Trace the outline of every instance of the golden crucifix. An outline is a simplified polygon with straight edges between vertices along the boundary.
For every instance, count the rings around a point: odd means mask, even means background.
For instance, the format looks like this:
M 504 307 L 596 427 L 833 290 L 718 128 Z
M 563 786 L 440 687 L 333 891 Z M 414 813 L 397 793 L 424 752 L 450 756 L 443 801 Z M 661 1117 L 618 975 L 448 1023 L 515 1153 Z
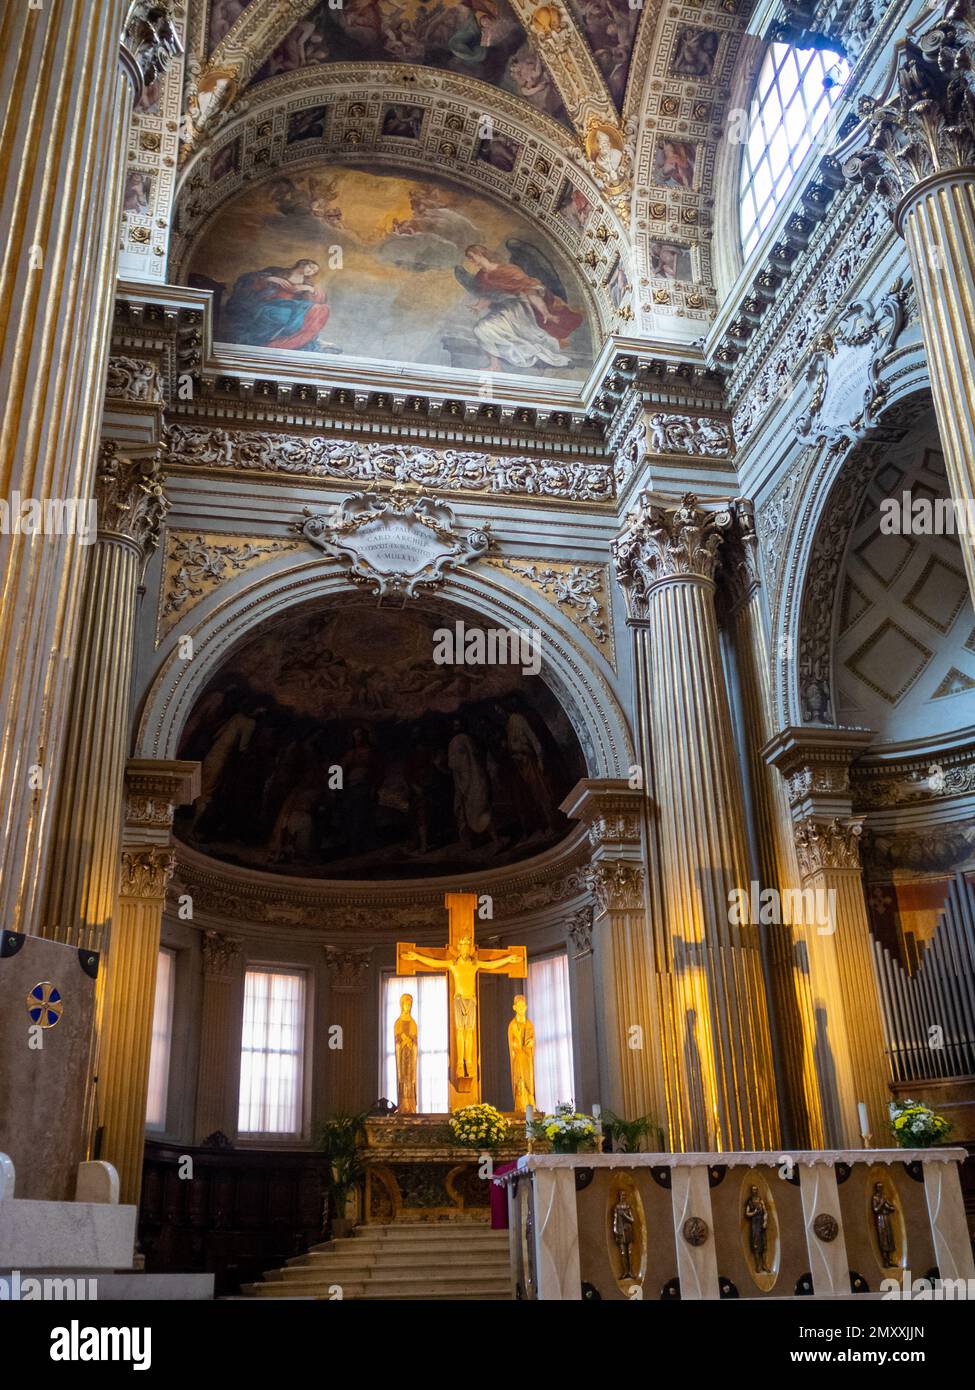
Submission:
M 480 972 L 502 973 L 519 980 L 527 977 L 527 950 L 525 946 L 496 949 L 479 949 L 475 943 L 474 914 L 478 899 L 475 893 L 446 893 L 445 902 L 449 916 L 449 941 L 445 947 L 418 950 L 415 943 L 397 943 L 397 974 L 410 975 L 420 972 L 445 972 L 448 980 L 448 1021 L 450 1045 L 449 1104 L 451 1112 L 480 1101 L 480 1054 L 478 1024 L 478 987 Z

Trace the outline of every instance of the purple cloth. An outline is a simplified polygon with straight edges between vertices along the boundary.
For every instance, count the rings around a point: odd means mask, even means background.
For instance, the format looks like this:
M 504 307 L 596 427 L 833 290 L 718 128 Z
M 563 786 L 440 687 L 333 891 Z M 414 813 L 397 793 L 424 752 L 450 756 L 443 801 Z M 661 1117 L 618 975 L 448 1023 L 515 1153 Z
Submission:
M 506 1184 L 500 1184 L 492 1181 L 490 1196 L 491 1222 L 491 1229 L 501 1230 L 509 1228 L 508 1211 L 508 1188 Z M 516 1161 L 511 1161 L 497 1165 L 494 1169 L 494 1177 L 500 1177 L 516 1168 Z

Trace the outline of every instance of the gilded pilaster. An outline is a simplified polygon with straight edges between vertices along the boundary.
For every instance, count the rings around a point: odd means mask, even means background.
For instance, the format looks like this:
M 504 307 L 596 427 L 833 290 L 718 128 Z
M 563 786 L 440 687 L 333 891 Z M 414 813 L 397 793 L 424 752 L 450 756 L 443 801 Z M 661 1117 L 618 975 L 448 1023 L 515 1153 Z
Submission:
M 197 1090 L 195 1133 L 196 1142 L 200 1143 L 218 1131 L 233 1140 L 237 1132 L 239 1085 L 241 975 L 243 962 L 242 939 L 207 929 L 202 938 L 203 982 L 201 1009 L 201 1033 Z
M 800 881 L 786 788 L 781 775 L 766 763 L 763 751 L 773 735 L 771 663 L 762 603 L 753 504 L 744 498 L 733 503 L 734 526 L 723 564 L 725 618 L 734 648 L 759 879 L 762 887 L 777 890 L 781 911 L 763 929 L 766 948 L 766 972 L 775 1020 L 775 1030 L 782 1069 L 784 1141 L 802 1147 L 822 1147 L 824 1135 L 814 1056 L 815 1020 L 809 983 L 807 936 L 813 925 L 794 918 L 788 909 L 788 890 L 798 888 Z
M 4 76 L 0 101 L 0 216 L 5 230 L 0 280 L 0 496 L 15 515 L 23 500 L 82 507 L 91 495 L 111 312 L 115 288 L 125 146 L 133 98 L 142 90 L 141 46 L 119 52 L 130 0 L 59 0 L 55 3 L 5 5 L 0 16 L 0 45 Z M 69 698 L 84 548 L 75 529 L 53 521 L 41 536 L 11 533 L 0 537 L 0 808 L 0 915 L 7 926 L 36 931 L 40 893 L 46 877 L 59 775 L 49 752 L 60 745 Z
M 578 782 L 561 806 L 565 814 L 586 824 L 593 858 L 586 877 L 593 900 L 591 944 L 601 1043 L 599 1089 L 601 1103 L 626 1116 L 650 1114 L 661 1124 L 666 1119 L 666 1099 L 661 1052 L 654 947 L 647 919 L 645 863 L 643 849 L 643 795 L 620 780 L 589 779 Z
M 111 442 L 102 449 L 95 485 L 98 531 L 86 578 L 56 817 L 56 833 L 42 934 L 66 942 L 102 950 L 117 888 L 137 588 L 143 567 L 156 544 L 165 507 L 156 456 L 134 460 L 121 457 Z
M 866 1102 L 874 1140 L 886 1133 L 889 1092 L 881 1015 L 859 853 L 861 821 L 851 815 L 850 764 L 873 741 L 870 731 L 820 727 L 786 729 L 765 749 L 768 760 L 782 772 L 787 784 L 802 888 L 816 897 L 821 924 L 806 933 L 815 1020 L 815 1054 L 827 1144 L 855 1146 L 861 1141 L 857 1102 Z
M 902 41 L 891 85 L 879 99 L 862 98 L 859 110 L 867 130 L 867 143 L 850 155 L 843 165 L 847 177 L 885 200 L 910 257 L 931 384 L 952 498 L 959 504 L 975 499 L 975 100 L 970 75 L 975 57 L 975 6 L 971 0 L 954 0 L 938 7 L 945 16 L 918 36 Z M 975 550 L 970 534 L 961 534 L 962 548 L 971 591 L 975 598 Z M 862 143 L 863 127 L 849 139 L 852 146 Z
M 777 1144 L 779 1134 L 766 997 L 757 924 L 733 922 L 729 904 L 750 881 L 742 792 L 720 652 L 714 597 L 714 577 L 723 532 L 730 524 L 730 514 L 704 511 L 690 495 L 677 507 L 660 505 L 645 493 L 614 546 L 617 574 L 627 602 L 629 622 L 647 632 L 646 703 L 651 744 L 666 958 L 661 964 L 672 1147 L 684 1149 L 755 1149 Z
M 191 799 L 198 789 L 199 772 L 197 763 L 131 760 L 125 775 L 127 799 L 118 897 L 114 907 L 100 1015 L 104 1021 L 98 1043 L 96 1114 L 101 1133 L 97 1155 L 114 1164 L 119 1173 L 121 1202 L 138 1204 L 140 1192 L 157 962 L 166 889 L 176 862 L 170 836 L 175 806 Z

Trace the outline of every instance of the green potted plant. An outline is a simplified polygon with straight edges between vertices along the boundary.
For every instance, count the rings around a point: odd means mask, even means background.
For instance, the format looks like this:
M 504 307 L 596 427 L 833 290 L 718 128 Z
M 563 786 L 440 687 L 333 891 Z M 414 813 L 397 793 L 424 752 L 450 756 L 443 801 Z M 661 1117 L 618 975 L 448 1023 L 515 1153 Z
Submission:
M 603 1111 L 603 1126 L 611 1138 L 613 1151 L 621 1153 L 633 1153 L 641 1151 L 642 1142 L 652 1137 L 658 1141 L 662 1136 L 661 1128 L 651 1116 L 643 1115 L 631 1120 L 624 1119 L 611 1111 Z
M 338 1112 L 317 1123 L 315 1134 L 315 1145 L 325 1152 L 329 1168 L 329 1190 L 332 1207 L 331 1236 L 338 1239 L 351 1235 L 356 1221 L 348 1215 L 349 1201 L 364 1173 L 360 1152 L 366 1140 L 365 1118 L 367 1113 Z

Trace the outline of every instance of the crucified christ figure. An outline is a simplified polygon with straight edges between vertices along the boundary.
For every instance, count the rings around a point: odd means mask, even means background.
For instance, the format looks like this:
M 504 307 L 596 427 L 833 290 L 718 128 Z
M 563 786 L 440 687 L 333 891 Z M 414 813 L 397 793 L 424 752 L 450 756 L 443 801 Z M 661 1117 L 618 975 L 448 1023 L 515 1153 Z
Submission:
M 519 963 L 521 957 L 517 952 L 490 959 L 483 959 L 474 948 L 470 937 L 465 936 L 460 939 L 456 948 L 449 947 L 447 959 L 412 949 L 403 952 L 402 960 L 417 963 L 429 969 L 448 971 L 452 981 L 454 994 L 454 1025 L 456 1036 L 457 1079 L 476 1077 L 477 1072 L 476 1055 L 477 1004 L 476 985 L 478 972 L 502 970 L 511 965 Z

